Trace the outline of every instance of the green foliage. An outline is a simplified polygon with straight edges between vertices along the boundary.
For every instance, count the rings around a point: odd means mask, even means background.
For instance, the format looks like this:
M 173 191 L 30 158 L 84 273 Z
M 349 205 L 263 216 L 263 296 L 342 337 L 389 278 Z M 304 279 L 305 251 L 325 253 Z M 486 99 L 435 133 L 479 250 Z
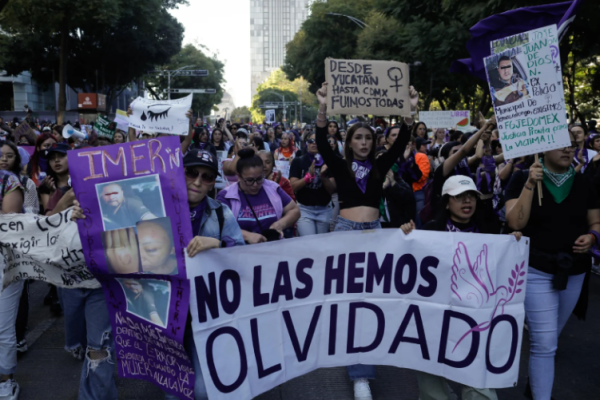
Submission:
M 247 123 L 251 121 L 251 113 L 250 109 L 246 106 L 241 106 L 243 107 L 236 107 L 232 112 L 229 118 L 229 119 L 232 123 L 235 122 L 240 122 L 241 119 L 244 123 Z
M 194 113 L 209 115 L 214 105 L 219 104 L 223 96 L 224 92 L 222 85 L 224 82 L 224 63 L 217 59 L 216 55 L 208 56 L 200 49 L 190 43 L 182 48 L 180 52 L 171 58 L 168 64 L 162 66 L 156 70 L 174 70 L 188 66 L 192 66 L 185 69 L 198 70 L 207 70 L 209 74 L 207 77 L 187 77 L 181 76 L 171 77 L 171 88 L 202 89 L 211 88 L 216 89 L 216 94 L 194 94 L 192 106 Z M 168 88 L 168 78 L 164 76 L 157 77 L 152 75 L 147 75 L 146 86 L 156 98 L 166 99 L 168 94 L 164 91 Z M 174 99 L 184 97 L 190 94 L 172 94 L 170 98 Z

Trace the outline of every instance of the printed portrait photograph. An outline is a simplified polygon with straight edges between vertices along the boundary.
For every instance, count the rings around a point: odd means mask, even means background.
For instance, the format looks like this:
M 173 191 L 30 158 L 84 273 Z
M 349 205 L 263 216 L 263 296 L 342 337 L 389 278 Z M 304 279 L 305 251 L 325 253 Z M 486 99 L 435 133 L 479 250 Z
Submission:
M 167 281 L 151 279 L 116 278 L 124 292 L 127 303 L 127 312 L 147 321 L 163 328 L 166 328 L 168 321 L 168 317 L 171 289 L 171 283 Z
M 142 273 L 162 275 L 177 275 L 178 271 L 176 254 L 170 218 L 166 217 L 149 220 L 141 221 L 136 224 L 137 237 Z
M 137 234 L 134 227 L 120 229 L 102 232 L 102 238 L 105 257 L 109 273 L 118 274 L 136 274 L 141 272 L 141 266 L 138 243 Z
M 512 51 L 508 51 L 486 59 L 486 68 L 490 90 L 495 107 L 515 103 L 530 98 L 530 90 L 526 67 L 527 66 L 526 55 L 521 53 L 510 55 Z
M 167 216 L 166 215 L 160 183 L 158 175 L 152 175 L 135 178 L 125 179 L 119 181 L 97 184 L 96 189 L 101 212 L 104 231 L 108 231 L 125 228 L 134 227 L 138 221 L 148 220 Z

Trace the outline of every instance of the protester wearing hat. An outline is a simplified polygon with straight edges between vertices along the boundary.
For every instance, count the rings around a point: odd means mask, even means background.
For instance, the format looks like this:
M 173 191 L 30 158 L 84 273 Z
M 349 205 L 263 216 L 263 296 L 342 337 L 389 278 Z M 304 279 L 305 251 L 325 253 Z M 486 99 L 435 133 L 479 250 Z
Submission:
M 15 326 L 19 304 L 24 285 L 22 280 L 11 284 L 3 290 L 0 299 L 0 399 L 17 399 L 20 389 L 13 375 L 17 366 L 17 339 Z M 0 172 L 0 211 L 4 214 L 23 212 L 24 197 L 23 188 L 17 174 L 3 168 Z M 3 144 L 0 164 L 6 163 L 9 152 L 4 150 L 7 146 Z M 5 270 L 4 258 L 0 256 L 0 269 Z
M 241 229 L 245 240 L 249 245 L 268 241 L 277 240 L 283 237 L 283 231 L 296 223 L 300 216 L 300 212 L 295 202 L 281 188 L 277 183 L 265 179 L 264 172 L 264 163 L 252 148 L 244 148 L 237 153 L 239 160 L 236 165 L 238 181 L 220 192 L 217 197 L 220 202 L 230 207 Z
M 572 128 L 569 132 L 571 145 L 564 148 L 545 152 L 543 156 L 527 170 L 515 172 L 506 190 L 506 217 L 510 228 L 520 230 L 531 239 L 526 294 L 524 303 L 530 340 L 529 376 L 531 391 L 534 399 L 550 399 L 554 378 L 555 358 L 559 336 L 572 312 L 581 319 L 585 318 L 587 303 L 587 287 L 585 276 L 590 273 L 591 264 L 590 247 L 600 244 L 600 209 L 595 188 L 584 175 L 576 172 L 572 165 L 575 153 L 580 147 Z M 538 197 L 539 184 L 542 190 L 541 205 Z
M 70 184 L 70 179 L 67 152 L 71 148 L 65 143 L 55 143 L 46 152 L 46 156 L 48 160 L 48 175 L 52 180 L 56 189 L 50 198 L 45 208 L 45 215 L 53 215 L 61 212 L 72 206 L 75 196 Z
M 436 218 L 424 225 L 422 229 L 429 231 L 479 233 L 496 234 L 500 232 L 500 226 L 496 219 L 484 215 L 481 207 L 479 198 L 481 195 L 471 177 L 462 175 L 456 175 L 447 179 L 443 186 L 441 199 Z M 427 399 L 446 400 L 452 398 L 446 378 L 419 371 L 416 371 L 420 394 L 419 399 Z M 492 389 L 480 389 L 463 386 L 462 393 L 462 399 L 482 399 L 497 400 L 496 390 Z M 411 221 L 401 226 L 402 231 L 407 235 L 416 228 L 414 222 Z M 518 242 L 522 236 L 520 232 L 512 232 Z

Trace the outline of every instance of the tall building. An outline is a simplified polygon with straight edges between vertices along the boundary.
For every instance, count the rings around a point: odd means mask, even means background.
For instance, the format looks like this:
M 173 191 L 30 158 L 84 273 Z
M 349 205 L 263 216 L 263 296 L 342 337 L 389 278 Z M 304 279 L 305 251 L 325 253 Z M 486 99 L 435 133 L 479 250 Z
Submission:
M 268 77 L 272 71 L 277 69 L 283 65 L 285 56 L 285 46 L 299 30 L 303 21 L 307 18 L 309 11 L 308 7 L 312 0 L 251 0 L 250 15 L 251 41 L 251 95 L 254 96 L 258 85 Z

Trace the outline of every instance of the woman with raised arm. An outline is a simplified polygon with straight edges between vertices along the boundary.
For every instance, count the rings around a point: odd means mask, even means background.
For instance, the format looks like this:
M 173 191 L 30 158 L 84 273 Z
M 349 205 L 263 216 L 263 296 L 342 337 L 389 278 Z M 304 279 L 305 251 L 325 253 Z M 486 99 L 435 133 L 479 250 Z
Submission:
M 316 92 L 320 104 L 317 119 L 316 139 L 318 150 L 329 170 L 331 178 L 335 178 L 340 204 L 340 214 L 334 231 L 380 229 L 380 202 L 383 195 L 383 186 L 387 173 L 405 149 L 410 136 L 409 126 L 414 122 L 410 119 L 401 125 L 398 137 L 388 152 L 375 159 L 376 148 L 375 143 L 375 133 L 368 123 L 356 123 L 348 130 L 344 147 L 345 159 L 338 158 L 328 142 L 327 99 L 327 83 L 324 83 L 321 89 Z M 347 367 L 350 379 L 354 381 L 355 399 L 372 399 L 367 379 L 375 379 L 375 366 L 359 364 Z M 415 112 L 418 102 L 418 94 L 415 89 L 410 86 L 411 110 Z
M 576 172 L 572 164 L 578 145 L 576 136 L 570 131 L 571 146 L 545 152 L 542 158 L 528 169 L 515 172 L 506 190 L 506 218 L 511 229 L 520 230 L 531 239 L 528 272 L 524 305 L 530 340 L 529 377 L 533 398 L 546 400 L 551 398 L 554 375 L 556 351 L 560 334 L 572 312 L 584 319 L 587 302 L 587 291 L 583 281 L 591 268 L 591 257 L 588 252 L 593 244 L 600 244 L 600 209 L 594 188 L 585 175 Z M 541 204 L 538 199 L 539 187 L 543 194 Z

